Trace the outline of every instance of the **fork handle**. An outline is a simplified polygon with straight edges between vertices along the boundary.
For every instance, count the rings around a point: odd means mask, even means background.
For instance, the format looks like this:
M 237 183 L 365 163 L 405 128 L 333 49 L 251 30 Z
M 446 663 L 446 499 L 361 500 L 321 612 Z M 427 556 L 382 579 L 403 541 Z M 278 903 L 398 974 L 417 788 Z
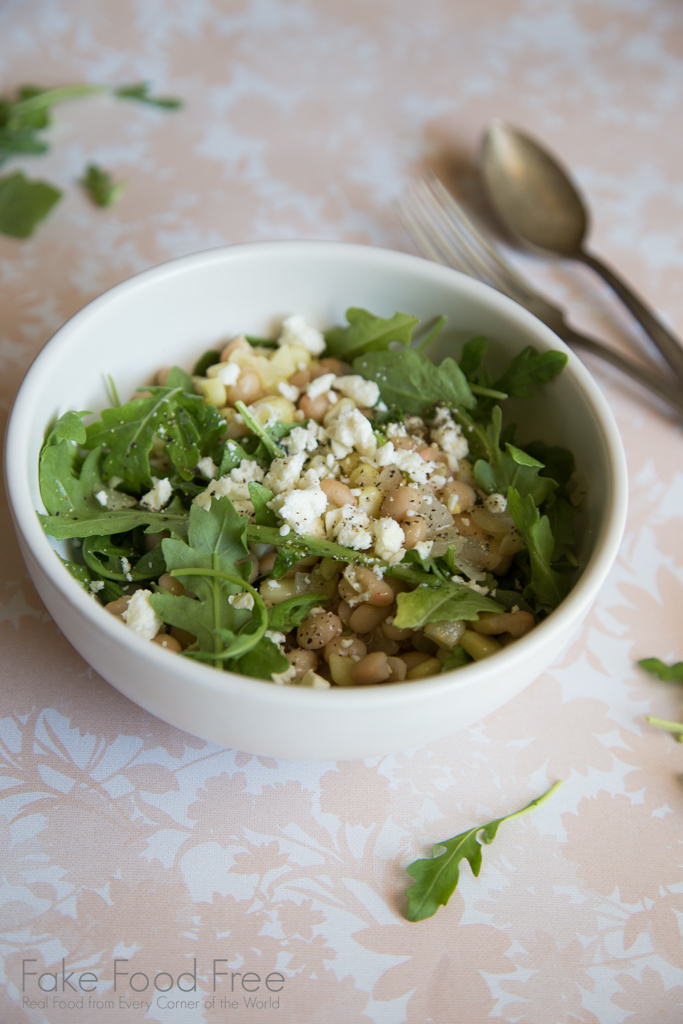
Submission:
M 683 382 L 683 348 L 677 338 L 669 332 L 646 304 L 606 263 L 582 249 L 578 257 L 602 277 L 627 307 L 654 343 L 676 374 L 679 380 Z
M 683 415 L 683 393 L 678 386 L 673 386 L 647 367 L 637 364 L 605 344 L 585 335 L 579 333 L 564 324 L 561 329 L 553 328 L 571 348 L 578 348 L 597 356 L 606 361 L 648 389 L 666 402 L 681 415 Z

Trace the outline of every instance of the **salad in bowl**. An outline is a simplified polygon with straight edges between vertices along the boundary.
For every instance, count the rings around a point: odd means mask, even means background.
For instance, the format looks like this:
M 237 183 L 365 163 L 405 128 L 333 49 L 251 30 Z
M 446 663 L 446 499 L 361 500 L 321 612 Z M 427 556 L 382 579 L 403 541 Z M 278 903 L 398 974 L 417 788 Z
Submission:
M 359 307 L 346 310 L 347 323 L 322 333 L 297 314 L 286 317 L 273 340 L 239 335 L 202 355 L 190 373 L 177 366 L 160 368 L 151 386 L 141 386 L 129 401 L 111 406 L 86 427 L 83 413 L 69 410 L 52 427 L 40 454 L 41 523 L 48 534 L 73 546 L 65 568 L 111 613 L 138 636 L 174 653 L 277 684 L 324 689 L 420 680 L 490 656 L 530 632 L 567 594 L 578 563 L 573 550 L 575 509 L 583 495 L 571 451 L 537 440 L 518 446 L 513 423 L 503 428 L 503 405 L 509 397 L 529 399 L 561 372 L 568 358 L 563 352 L 522 349 L 495 380 L 485 368 L 487 340 L 477 335 L 436 365 L 425 353 L 445 324 L 443 316 L 430 325 L 402 312 L 385 319 Z

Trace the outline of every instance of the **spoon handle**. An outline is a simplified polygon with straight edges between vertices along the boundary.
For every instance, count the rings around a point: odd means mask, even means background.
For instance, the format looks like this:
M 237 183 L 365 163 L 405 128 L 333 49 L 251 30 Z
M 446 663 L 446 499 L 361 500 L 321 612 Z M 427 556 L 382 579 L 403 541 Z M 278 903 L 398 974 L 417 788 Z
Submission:
M 662 399 L 681 416 L 683 416 L 683 392 L 677 386 L 673 386 L 650 369 L 632 361 L 607 345 L 592 338 L 575 331 L 563 322 L 561 330 L 553 324 L 553 328 L 571 348 L 581 349 L 606 361 Z
M 579 258 L 598 273 L 610 286 L 631 312 L 657 347 L 679 379 L 683 383 L 683 348 L 677 338 L 668 331 L 651 310 L 615 272 L 601 260 L 584 250 L 580 254 Z

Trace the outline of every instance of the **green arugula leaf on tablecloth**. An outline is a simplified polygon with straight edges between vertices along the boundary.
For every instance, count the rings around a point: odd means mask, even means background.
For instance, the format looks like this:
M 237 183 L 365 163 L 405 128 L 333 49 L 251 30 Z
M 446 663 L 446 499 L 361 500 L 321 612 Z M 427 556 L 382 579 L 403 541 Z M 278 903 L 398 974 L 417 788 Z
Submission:
M 459 881 L 459 865 L 464 858 L 468 861 L 474 875 L 478 877 L 482 861 L 482 844 L 491 844 L 501 824 L 528 813 L 549 798 L 562 783 L 557 781 L 546 793 L 518 811 L 485 824 L 476 826 L 448 840 L 434 844 L 432 858 L 419 859 L 407 866 L 407 871 L 417 882 L 407 890 L 408 906 L 406 916 L 409 921 L 416 922 L 432 917 L 440 907 L 447 904 Z
M 113 205 L 124 193 L 126 186 L 124 181 L 115 181 L 110 173 L 95 163 L 89 163 L 79 183 L 96 206 L 107 207 Z

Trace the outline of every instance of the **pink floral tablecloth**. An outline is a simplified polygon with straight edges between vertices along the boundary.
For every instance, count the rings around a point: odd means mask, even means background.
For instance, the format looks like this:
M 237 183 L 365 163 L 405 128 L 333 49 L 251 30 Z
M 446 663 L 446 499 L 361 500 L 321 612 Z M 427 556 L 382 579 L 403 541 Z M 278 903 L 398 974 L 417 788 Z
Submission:
M 16 547 L 6 504 L 2 506 L 0 753 L 1 1020 L 7 1024 L 236 1021 L 293 1024 L 477 1024 L 486 1020 L 529 1024 L 676 1024 L 683 1019 L 683 747 L 644 718 L 681 719 L 681 687 L 646 675 L 634 663 L 647 655 L 683 660 L 683 444 L 679 421 L 603 365 L 589 362 L 623 435 L 630 472 L 630 512 L 620 555 L 589 617 L 563 657 L 512 703 L 469 730 L 426 748 L 362 762 L 298 764 L 222 749 L 165 725 L 118 695 L 79 658 L 42 608 Z M 429 166 L 477 205 L 476 151 L 487 120 L 501 116 L 537 135 L 571 167 L 594 212 L 590 241 L 683 334 L 683 188 L 680 129 L 683 100 L 683 8 L 673 0 L 357 0 L 98 0 L 8 0 L 0 9 L 0 93 L 24 84 L 150 82 L 153 91 L 183 97 L 184 110 L 172 113 L 97 97 L 58 108 L 49 155 L 8 161 L 0 175 L 16 169 L 57 183 L 65 195 L 30 241 L 0 236 L 0 371 L 4 415 L 32 358 L 65 320 L 100 292 L 143 268 L 195 250 L 246 240 L 302 237 L 340 239 L 413 251 L 392 205 L 410 178 Z M 449 906 L 422 924 L 404 920 L 405 866 L 439 840 L 523 806 L 560 778 L 565 785 L 535 813 L 502 827 L 475 880 L 467 864 Z M 572 322 L 637 357 L 647 346 L 630 317 L 588 269 L 511 254 L 523 271 L 571 311 Z M 76 182 L 92 159 L 127 181 L 125 197 L 108 211 L 91 206 Z

